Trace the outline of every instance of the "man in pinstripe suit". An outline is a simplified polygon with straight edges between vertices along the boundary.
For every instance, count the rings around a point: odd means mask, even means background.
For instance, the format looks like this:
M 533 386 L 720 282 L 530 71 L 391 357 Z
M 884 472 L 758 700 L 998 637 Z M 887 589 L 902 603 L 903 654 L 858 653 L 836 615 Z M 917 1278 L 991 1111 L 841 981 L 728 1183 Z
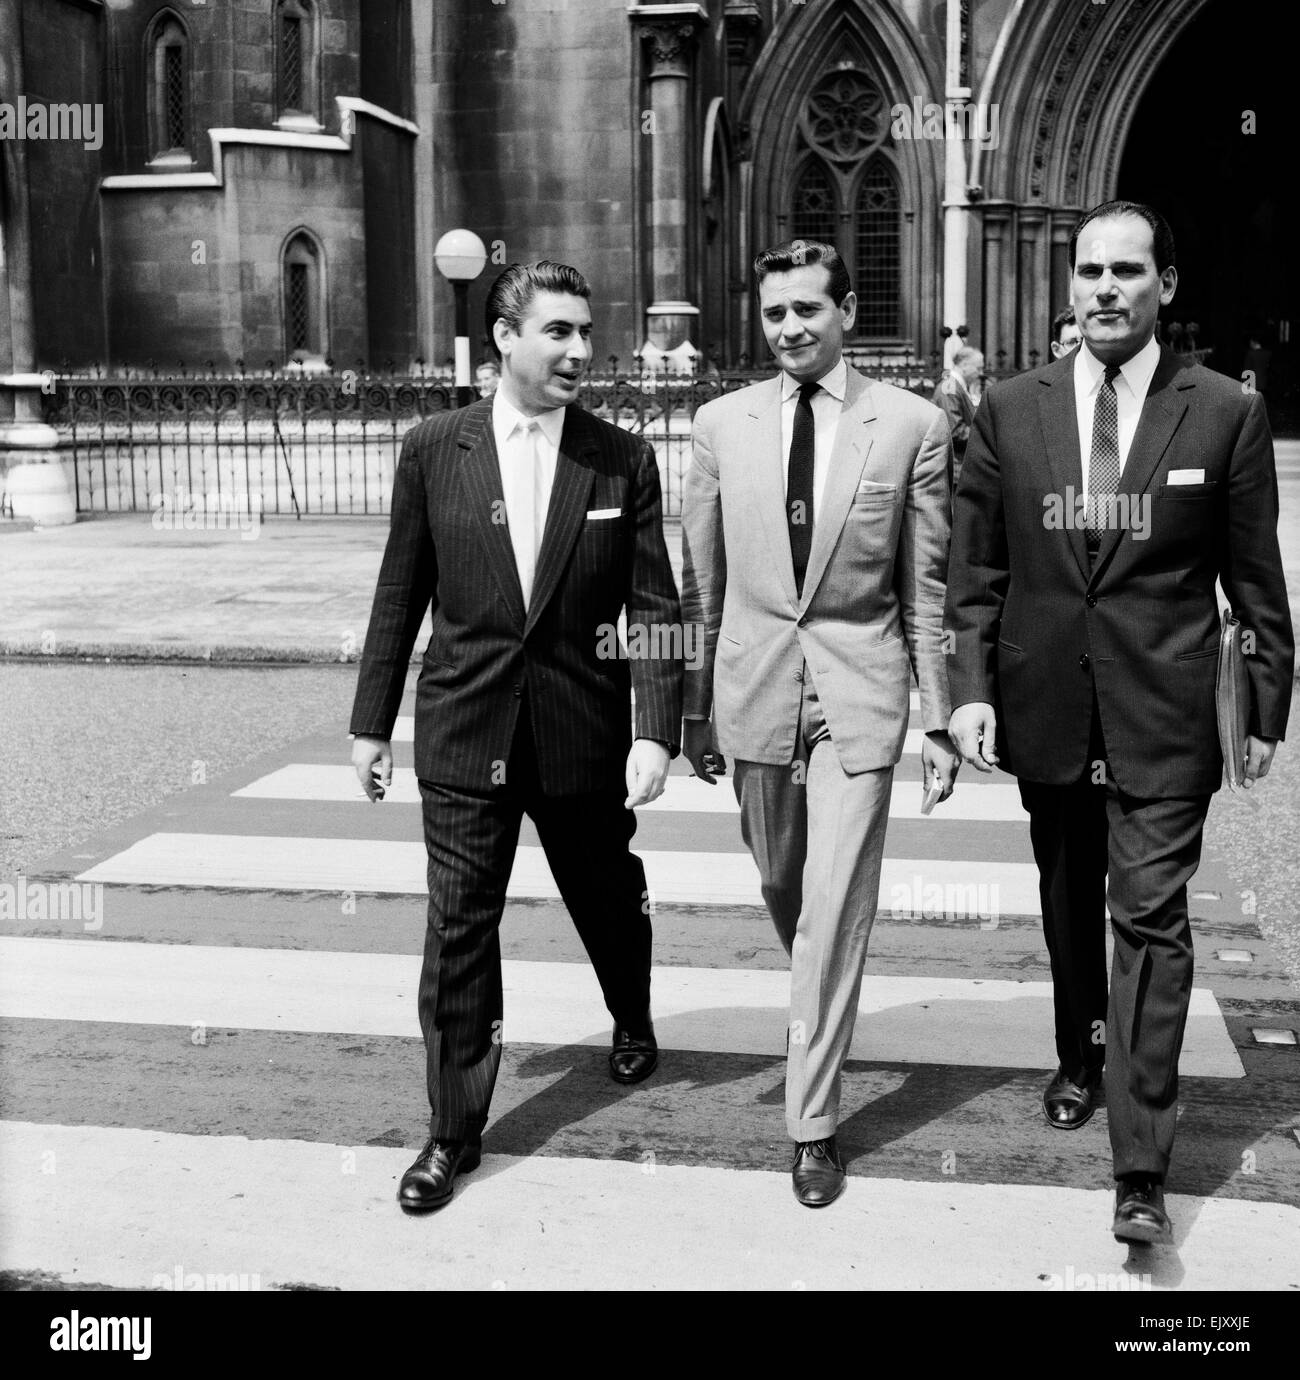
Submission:
M 651 446 L 576 406 L 581 375 L 591 357 L 589 287 L 576 269 L 544 261 L 508 267 L 489 291 L 486 318 L 504 372 L 495 396 L 428 420 L 407 433 L 395 475 L 391 525 L 364 649 L 352 719 L 354 765 L 370 799 L 380 799 L 392 776 L 391 733 L 424 610 L 432 606 L 432 632 L 418 680 L 414 747 L 428 857 L 428 924 L 418 1000 L 432 1112 L 429 1141 L 402 1179 L 398 1202 L 412 1211 L 439 1207 L 451 1197 L 455 1176 L 475 1168 L 501 1053 L 502 985 L 498 931 L 523 813 L 533 820 L 557 885 L 591 959 L 615 1026 L 609 1069 L 619 1083 L 638 1083 L 658 1061 L 649 1001 L 651 929 L 644 868 L 628 846 L 635 829 L 634 808 L 659 796 L 680 740 L 682 658 L 678 599 L 662 532 L 659 474 Z M 611 632 L 625 610 L 630 646 L 654 646 L 655 657 L 610 657 Z

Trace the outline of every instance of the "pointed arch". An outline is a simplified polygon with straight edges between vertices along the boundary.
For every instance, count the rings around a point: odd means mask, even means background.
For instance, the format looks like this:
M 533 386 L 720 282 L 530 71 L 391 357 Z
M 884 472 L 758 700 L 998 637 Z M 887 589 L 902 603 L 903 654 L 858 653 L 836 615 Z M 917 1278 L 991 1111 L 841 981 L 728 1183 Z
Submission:
M 164 8 L 155 15 L 146 32 L 145 48 L 149 147 L 152 158 L 171 158 L 188 157 L 192 144 L 190 36 L 187 24 L 174 9 Z
M 282 322 L 285 359 L 320 360 L 329 355 L 325 260 L 323 248 L 317 236 L 308 228 L 299 226 L 286 237 L 280 253 Z
M 319 7 L 314 0 L 275 0 L 274 28 L 277 117 L 281 123 L 304 122 L 319 123 L 320 108 L 319 93 L 320 20 Z
M 897 262 L 890 272 L 897 285 L 898 307 L 892 332 L 869 336 L 863 321 L 856 332 L 857 343 L 870 349 L 928 352 L 938 339 L 942 284 L 932 267 L 940 261 L 943 144 L 924 139 L 896 140 L 891 135 L 891 107 L 943 98 L 943 72 L 930 66 L 914 26 L 890 8 L 864 0 L 831 0 L 813 13 L 810 6 L 785 6 L 747 81 L 738 119 L 751 130 L 754 165 L 750 220 L 755 248 L 793 237 L 794 197 L 815 153 L 834 184 L 837 223 L 834 239 L 853 275 L 857 266 L 857 245 L 878 243 L 878 231 L 863 238 L 857 220 L 866 170 L 887 168 L 897 199 Z

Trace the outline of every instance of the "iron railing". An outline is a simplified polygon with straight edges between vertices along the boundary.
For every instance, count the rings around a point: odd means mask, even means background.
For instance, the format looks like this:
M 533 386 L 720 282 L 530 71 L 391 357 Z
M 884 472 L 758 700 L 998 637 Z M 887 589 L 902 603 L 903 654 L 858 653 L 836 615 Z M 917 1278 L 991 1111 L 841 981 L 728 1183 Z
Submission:
M 77 506 L 81 512 L 140 511 L 197 503 L 271 514 L 386 514 L 393 470 L 405 431 L 426 417 L 456 405 L 450 368 L 373 369 L 362 362 L 345 369 L 327 361 L 323 370 L 297 366 L 228 372 L 184 368 L 58 373 L 46 401 L 46 419 L 68 436 L 74 465 Z M 719 370 L 706 366 L 686 374 L 620 369 L 617 357 L 585 379 L 580 400 L 592 413 L 647 438 L 658 456 L 666 516 L 680 514 L 682 482 L 690 457 L 690 424 L 697 409 L 710 399 L 771 376 L 771 368 Z M 938 354 L 924 361 L 907 357 L 855 358 L 867 373 L 929 396 L 941 372 Z

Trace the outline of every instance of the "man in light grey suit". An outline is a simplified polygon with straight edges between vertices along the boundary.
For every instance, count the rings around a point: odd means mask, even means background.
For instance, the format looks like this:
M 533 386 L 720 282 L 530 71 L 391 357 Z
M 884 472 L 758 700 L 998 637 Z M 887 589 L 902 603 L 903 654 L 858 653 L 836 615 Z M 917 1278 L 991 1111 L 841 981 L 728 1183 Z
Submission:
M 826 1206 L 843 1191 L 845 1174 L 836 1142 L 842 1066 L 850 1048 L 869 933 L 875 916 L 894 765 L 903 753 L 913 672 L 920 688 L 924 782 L 941 800 L 951 794 L 958 759 L 945 732 L 950 709 L 941 630 L 949 538 L 950 431 L 943 411 L 908 392 L 867 379 L 843 360 L 843 343 L 855 320 L 856 303 L 843 262 L 832 245 L 800 239 L 760 254 L 754 264 L 765 336 L 783 371 L 778 377 L 710 401 L 697 412 L 683 506 L 683 620 L 702 627 L 704 655 L 685 675 L 683 752 L 710 785 L 732 756 L 744 839 L 755 857 L 767 906 L 793 963 L 786 1092 L 786 1128 L 796 1143 L 793 1177 L 795 1196 L 807 1206 Z

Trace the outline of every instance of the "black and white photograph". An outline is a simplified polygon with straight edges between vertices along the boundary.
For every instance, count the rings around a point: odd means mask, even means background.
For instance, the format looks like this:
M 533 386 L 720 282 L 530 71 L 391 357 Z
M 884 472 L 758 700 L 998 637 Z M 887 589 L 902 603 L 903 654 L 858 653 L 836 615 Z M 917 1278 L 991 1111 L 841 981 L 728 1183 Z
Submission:
M 244 1354 L 243 1317 L 279 1328 L 278 1292 L 310 1310 L 262 1358 L 335 1358 L 331 1328 L 378 1339 L 398 1293 L 887 1294 L 905 1354 L 962 1355 L 976 1325 L 1048 1357 L 1289 1352 L 1283 1297 L 1300 1289 L 1300 771 L 1288 743 L 1300 601 L 1300 279 L 1288 7 L 1235 0 L 0 0 L 0 1282 L 28 1357 L 84 1351 L 174 1363 Z

